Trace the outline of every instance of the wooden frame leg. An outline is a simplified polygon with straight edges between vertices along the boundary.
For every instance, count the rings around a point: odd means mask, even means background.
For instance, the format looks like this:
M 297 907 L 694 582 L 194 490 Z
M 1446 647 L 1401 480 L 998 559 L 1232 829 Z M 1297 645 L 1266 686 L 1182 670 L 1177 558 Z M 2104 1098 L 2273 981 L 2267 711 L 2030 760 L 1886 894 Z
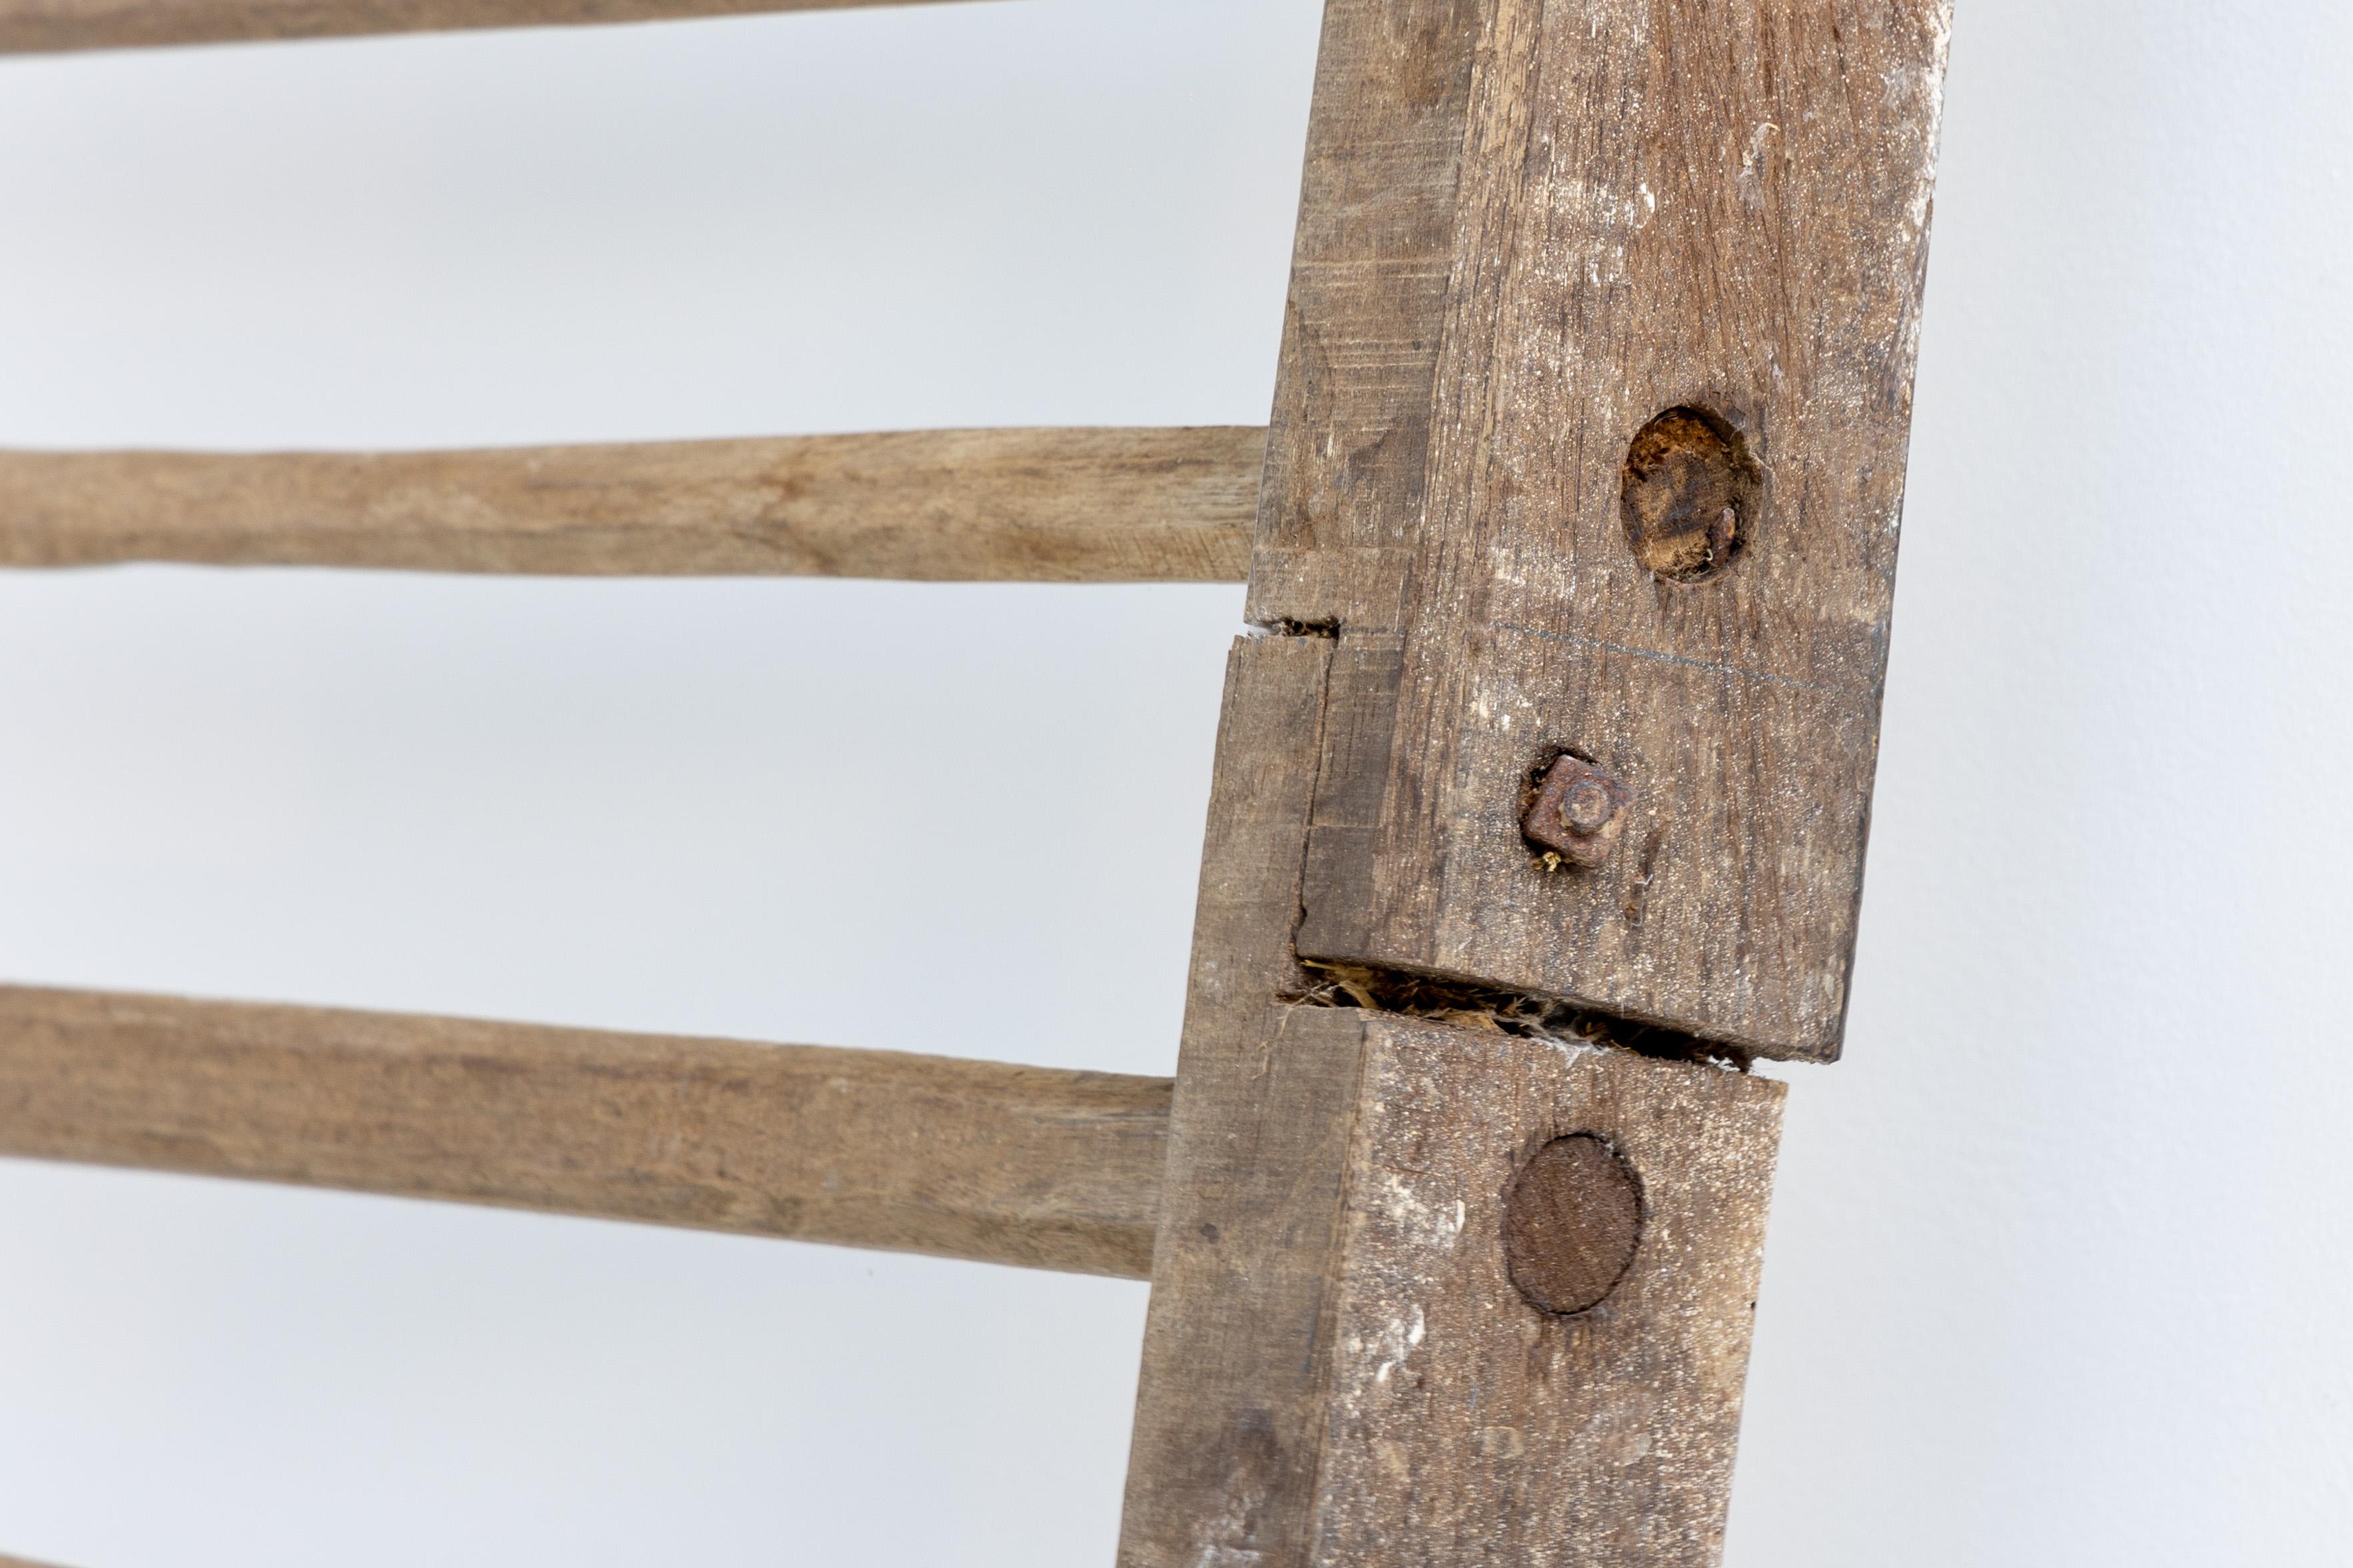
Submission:
M 1327 0 L 1283 351 L 1254 539 L 1249 616 L 1272 634 L 1239 648 L 1229 678 L 1120 1552 L 1124 1568 L 1449 1568 L 1545 1563 L 1705 1568 L 1719 1559 L 1782 1090 L 1743 1070 L 1755 1057 L 1830 1060 L 1841 1050 L 1877 732 L 1949 2 L 1935 0 Z M 1565 768 L 1591 798 L 1535 820 Z

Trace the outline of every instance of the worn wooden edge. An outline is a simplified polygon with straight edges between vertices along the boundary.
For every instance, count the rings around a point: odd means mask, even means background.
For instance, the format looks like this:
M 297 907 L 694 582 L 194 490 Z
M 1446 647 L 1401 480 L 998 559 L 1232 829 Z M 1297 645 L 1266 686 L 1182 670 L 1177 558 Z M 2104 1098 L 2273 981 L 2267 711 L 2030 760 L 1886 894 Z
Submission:
M 1334 1009 L 1285 1007 L 1276 998 L 1307 988 L 1287 940 L 1299 910 L 1300 855 L 1313 801 L 1334 643 L 1329 638 L 1272 635 L 1238 642 L 1229 661 L 1201 873 L 1186 1021 L 1180 1048 L 1159 1244 L 1145 1327 L 1117 1563 L 1124 1568 L 1193 1568 L 1203 1562 L 1301 1568 L 1308 1538 L 1316 1437 L 1325 1415 L 1318 1327 L 1337 1252 L 1345 1149 L 1358 1085 L 1361 1028 L 1353 1016 Z
M 113 993 L 0 986 L 0 1154 L 443 1199 L 1128 1278 L 1149 1277 L 1159 1208 L 1172 1084 L 1164 1079 L 901 1054 Z
M 0 566 L 50 567 L 152 562 L 571 575 L 785 575 L 968 582 L 1242 582 L 1266 433 L 1259 427 L 979 429 L 434 452 L 236 454 L 0 451 Z
M 608 24 L 931 3 L 938 0 L 0 0 L 0 54 L 59 52 L 242 41 L 282 40 L 490 28 Z

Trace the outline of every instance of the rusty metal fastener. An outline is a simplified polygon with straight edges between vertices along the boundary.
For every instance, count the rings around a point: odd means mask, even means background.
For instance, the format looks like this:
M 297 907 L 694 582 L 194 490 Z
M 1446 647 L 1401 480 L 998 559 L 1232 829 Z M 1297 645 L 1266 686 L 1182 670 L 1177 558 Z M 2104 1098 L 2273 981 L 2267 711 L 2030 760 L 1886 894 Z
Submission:
M 1545 774 L 1522 819 L 1523 830 L 1531 843 L 1558 858 L 1560 861 L 1582 869 L 1597 868 L 1609 858 L 1632 800 L 1632 791 L 1623 781 L 1574 755 L 1560 755 Z

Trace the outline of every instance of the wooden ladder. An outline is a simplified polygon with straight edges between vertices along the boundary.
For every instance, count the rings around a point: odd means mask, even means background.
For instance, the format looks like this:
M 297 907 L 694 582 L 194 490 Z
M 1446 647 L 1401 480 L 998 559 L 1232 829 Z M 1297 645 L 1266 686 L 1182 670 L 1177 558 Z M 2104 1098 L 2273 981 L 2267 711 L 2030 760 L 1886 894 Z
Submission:
M 777 574 L 942 580 L 1248 581 L 1250 625 L 1229 661 L 1177 1075 L 1174 1081 L 857 1051 L 27 988 L 0 989 L 0 1152 L 480 1202 L 1151 1279 L 1119 1562 L 1130 1568 L 1715 1563 L 1720 1554 L 1783 1091 L 1752 1059 L 1832 1060 L 1841 1048 L 1883 686 L 1950 0 L 1327 0 L 1275 405 L 1270 429 L 997 430 L 406 455 L 0 454 L 0 565 L 166 561 L 552 574 Z M 0 50 L 36 50 L 815 8 L 859 0 L 0 0 Z

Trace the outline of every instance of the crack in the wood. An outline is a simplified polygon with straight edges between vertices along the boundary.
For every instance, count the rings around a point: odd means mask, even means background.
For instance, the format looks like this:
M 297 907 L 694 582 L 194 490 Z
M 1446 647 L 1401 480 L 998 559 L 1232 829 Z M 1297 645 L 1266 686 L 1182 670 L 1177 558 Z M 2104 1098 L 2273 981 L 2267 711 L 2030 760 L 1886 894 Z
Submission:
M 1749 1070 L 1752 1055 L 1732 1045 L 1569 1004 L 1554 998 L 1398 969 L 1328 963 L 1303 958 L 1299 962 L 1314 984 L 1280 999 L 1295 1005 L 1365 1009 L 1522 1037 L 1583 1046 L 1615 1047 L 1654 1058 L 1707 1063 L 1743 1072 Z
M 1253 623 L 1253 630 L 1269 637 L 1307 637 L 1335 640 L 1340 636 L 1341 626 L 1336 619 L 1313 621 L 1281 618 L 1270 622 Z

